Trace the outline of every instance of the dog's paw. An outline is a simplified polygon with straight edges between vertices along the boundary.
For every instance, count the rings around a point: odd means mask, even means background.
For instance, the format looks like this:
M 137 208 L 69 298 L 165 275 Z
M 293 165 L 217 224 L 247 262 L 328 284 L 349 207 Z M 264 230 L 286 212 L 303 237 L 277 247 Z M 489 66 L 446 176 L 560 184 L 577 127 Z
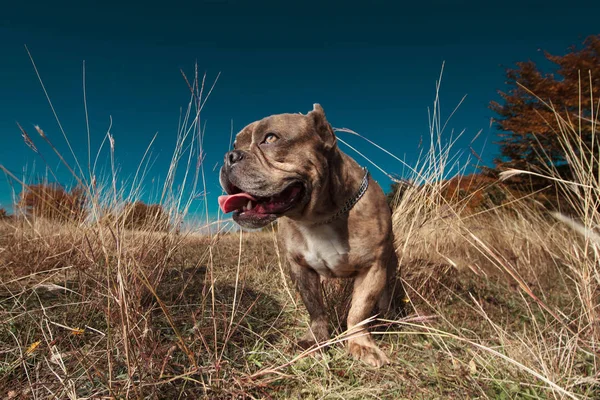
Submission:
M 390 363 L 389 359 L 382 350 L 377 347 L 374 343 L 356 342 L 349 342 L 349 351 L 352 356 L 357 359 L 371 366 L 378 368 Z
M 314 337 L 310 331 L 296 342 L 296 347 L 302 350 L 306 350 L 312 347 L 316 347 L 326 342 L 329 338 L 326 336 L 322 336 L 318 338 Z
M 319 344 L 313 339 L 299 339 L 296 344 L 297 348 L 301 349 L 302 350 L 306 350 L 314 346 L 316 346 Z
M 330 337 L 328 331 L 326 322 L 317 321 L 313 321 L 310 328 L 306 331 L 302 337 L 297 340 L 296 346 L 302 350 L 306 350 L 312 347 L 315 347 L 329 340 Z

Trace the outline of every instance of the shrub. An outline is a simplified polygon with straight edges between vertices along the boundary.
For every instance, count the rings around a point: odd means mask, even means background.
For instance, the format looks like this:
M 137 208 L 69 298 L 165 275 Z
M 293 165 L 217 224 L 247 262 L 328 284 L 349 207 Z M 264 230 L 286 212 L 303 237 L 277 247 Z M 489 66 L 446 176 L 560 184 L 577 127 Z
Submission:
M 168 230 L 170 226 L 168 214 L 160 204 L 147 204 L 141 201 L 137 201 L 127 204 L 124 208 L 120 220 L 126 229 L 142 229 L 154 231 L 164 231 Z
M 81 221 L 85 216 L 85 211 L 86 199 L 84 190 L 79 187 L 75 187 L 69 192 L 59 185 L 45 183 L 25 187 L 22 193 L 18 206 L 27 216 L 40 217 L 60 221 Z

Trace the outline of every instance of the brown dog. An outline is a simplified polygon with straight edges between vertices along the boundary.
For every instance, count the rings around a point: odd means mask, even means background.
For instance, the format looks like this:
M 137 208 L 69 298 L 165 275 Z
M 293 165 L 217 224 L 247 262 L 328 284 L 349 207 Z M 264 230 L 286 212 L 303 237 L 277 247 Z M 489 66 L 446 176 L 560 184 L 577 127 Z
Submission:
M 393 302 L 398 262 L 394 249 L 390 210 L 382 189 L 357 163 L 338 148 L 336 138 L 321 106 L 316 103 L 309 115 L 287 114 L 274 115 L 248 125 L 237 135 L 233 151 L 227 153 L 220 174 L 220 182 L 228 195 L 219 197 L 220 208 L 226 213 L 233 211 L 233 219 L 241 226 L 247 228 L 260 228 L 279 218 L 279 234 L 286 249 L 292 275 L 310 316 L 310 329 L 298 344 L 304 348 L 329 339 L 328 324 L 322 296 L 320 277 L 354 278 L 354 289 L 347 324 L 351 335 L 348 340 L 349 352 L 355 357 L 373 366 L 380 367 L 390 361 L 377 346 L 361 322 L 379 312 L 387 312 Z

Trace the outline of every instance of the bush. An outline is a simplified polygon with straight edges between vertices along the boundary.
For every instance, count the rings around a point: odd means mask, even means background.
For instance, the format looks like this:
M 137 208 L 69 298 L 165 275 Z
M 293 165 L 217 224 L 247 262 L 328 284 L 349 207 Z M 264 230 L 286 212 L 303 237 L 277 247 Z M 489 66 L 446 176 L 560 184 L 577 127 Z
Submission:
M 127 204 L 123 210 L 120 220 L 126 229 L 144 229 L 154 231 L 164 231 L 168 230 L 170 226 L 168 214 L 160 204 L 147 204 L 141 201 L 135 201 L 137 202 Z
M 27 216 L 40 217 L 60 221 L 82 221 L 85 217 L 85 211 L 86 199 L 84 190 L 79 187 L 75 187 L 69 193 L 62 187 L 56 184 L 36 184 L 24 188 L 18 206 Z

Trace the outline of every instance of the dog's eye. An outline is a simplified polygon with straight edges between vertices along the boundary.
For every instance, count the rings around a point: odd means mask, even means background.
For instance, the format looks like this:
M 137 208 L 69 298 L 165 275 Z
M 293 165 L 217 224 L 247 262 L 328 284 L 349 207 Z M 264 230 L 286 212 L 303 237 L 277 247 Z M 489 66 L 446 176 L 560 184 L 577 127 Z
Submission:
M 263 143 L 267 144 L 271 144 L 275 142 L 279 139 L 275 134 L 270 133 L 266 135 L 263 141 Z

